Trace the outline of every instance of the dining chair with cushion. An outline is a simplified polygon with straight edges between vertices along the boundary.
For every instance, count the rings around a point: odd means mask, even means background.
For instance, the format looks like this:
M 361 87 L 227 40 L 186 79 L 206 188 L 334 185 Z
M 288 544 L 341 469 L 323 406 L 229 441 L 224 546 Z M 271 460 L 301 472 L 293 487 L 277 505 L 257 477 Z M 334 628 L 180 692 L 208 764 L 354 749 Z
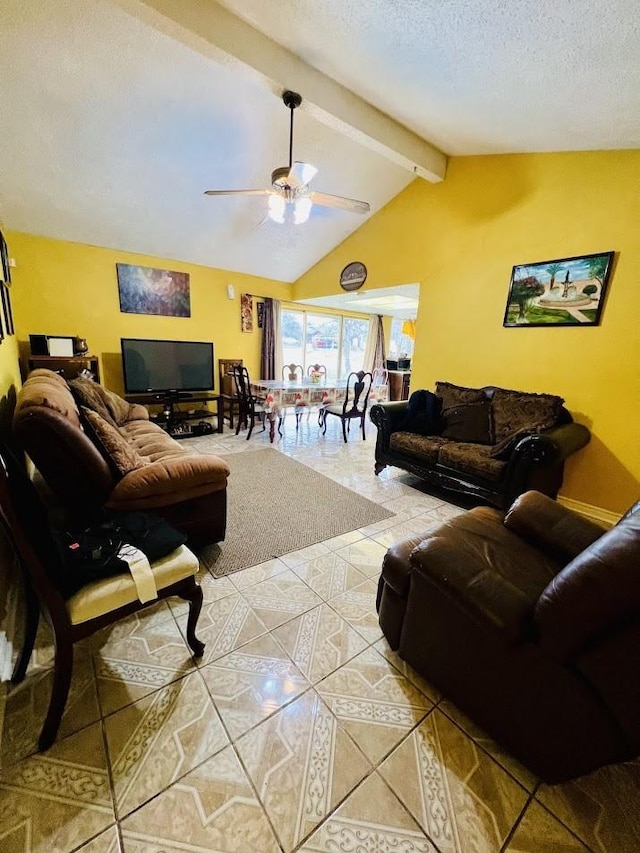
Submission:
M 22 571 L 26 599 L 24 641 L 13 671 L 12 684 L 23 681 L 32 654 L 41 610 L 52 627 L 55 647 L 53 683 L 49 705 L 39 739 L 39 750 L 45 750 L 54 742 L 66 704 L 71 680 L 74 644 L 115 622 L 171 596 L 177 596 L 189 602 L 186 639 L 194 657 L 202 657 L 205 645 L 196 638 L 195 631 L 203 600 L 202 591 L 195 577 L 199 567 L 199 560 L 184 544 L 149 565 L 153 579 L 147 574 L 147 583 L 151 582 L 151 593 L 139 598 L 138 584 L 131 573 L 119 574 L 90 581 L 65 598 L 60 580 L 68 575 L 68 568 L 49 522 L 47 511 L 34 485 L 16 458 L 6 448 L 0 448 L 0 521 Z
M 239 365 L 231 370 L 235 385 L 238 404 L 238 418 L 236 430 L 236 436 L 242 427 L 248 428 L 247 440 L 250 439 L 257 418 L 262 421 L 263 431 L 266 431 L 266 422 L 265 399 L 254 395 L 251 389 L 251 382 L 247 368 Z
M 344 442 L 347 443 L 347 434 L 351 421 L 355 419 L 360 421 L 363 441 L 365 437 L 365 422 L 373 376 L 370 372 L 359 371 L 350 373 L 348 377 L 344 402 L 340 404 L 332 404 L 325 406 L 323 414 L 323 435 L 326 434 L 326 421 L 327 415 L 335 415 L 341 419 Z

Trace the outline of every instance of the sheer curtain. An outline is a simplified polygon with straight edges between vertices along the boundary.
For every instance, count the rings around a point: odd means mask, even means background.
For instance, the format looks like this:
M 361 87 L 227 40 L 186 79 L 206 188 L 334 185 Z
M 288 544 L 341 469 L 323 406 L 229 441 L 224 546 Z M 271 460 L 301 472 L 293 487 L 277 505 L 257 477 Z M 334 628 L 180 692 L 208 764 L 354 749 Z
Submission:
M 281 321 L 281 304 L 279 300 L 264 298 L 263 334 L 262 341 L 260 378 L 269 379 L 281 378 L 283 361 L 282 348 Z
M 370 323 L 364 358 L 364 370 L 372 371 L 376 368 L 384 368 L 386 365 L 386 353 L 383 320 L 382 315 L 377 315 Z

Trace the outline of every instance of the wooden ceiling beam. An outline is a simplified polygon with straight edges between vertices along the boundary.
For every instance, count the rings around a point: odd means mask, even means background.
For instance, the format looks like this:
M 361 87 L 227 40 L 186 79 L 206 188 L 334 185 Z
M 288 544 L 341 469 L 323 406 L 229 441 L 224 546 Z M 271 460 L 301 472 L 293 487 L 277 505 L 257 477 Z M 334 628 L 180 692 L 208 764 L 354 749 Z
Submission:
M 317 120 L 365 146 L 427 181 L 438 182 L 445 178 L 447 157 L 435 147 L 269 38 L 212 0 L 111 0 L 117 5 L 166 34 L 224 65 L 230 65 L 268 85 L 278 96 L 287 88 L 302 94 L 304 109 Z

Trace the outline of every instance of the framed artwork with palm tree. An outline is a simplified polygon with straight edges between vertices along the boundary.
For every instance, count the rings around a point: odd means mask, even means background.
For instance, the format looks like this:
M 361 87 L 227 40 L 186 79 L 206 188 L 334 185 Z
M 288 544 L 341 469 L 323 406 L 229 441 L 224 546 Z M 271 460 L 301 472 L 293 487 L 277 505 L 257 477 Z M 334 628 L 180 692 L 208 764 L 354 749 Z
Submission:
M 508 327 L 537 326 L 590 326 L 599 324 L 604 300 L 611 272 L 614 255 L 613 251 L 517 265 L 513 267 L 503 326 Z

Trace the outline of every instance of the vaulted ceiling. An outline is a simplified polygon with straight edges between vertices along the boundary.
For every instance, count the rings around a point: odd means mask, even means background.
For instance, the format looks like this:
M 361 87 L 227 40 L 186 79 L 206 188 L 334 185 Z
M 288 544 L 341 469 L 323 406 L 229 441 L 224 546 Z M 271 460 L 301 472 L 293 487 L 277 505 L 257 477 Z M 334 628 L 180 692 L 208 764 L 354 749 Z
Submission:
M 313 189 L 370 201 L 372 216 L 417 175 L 433 181 L 444 175 L 447 155 L 640 147 L 640 18 L 636 0 L 476 0 L 220 0 L 57 0 L 4 0 L 0 5 L 0 114 L 0 219 L 6 228 L 293 281 L 362 224 L 362 216 L 315 207 L 307 224 L 282 226 L 265 219 L 266 198 L 206 198 L 205 188 L 267 188 L 273 168 L 287 164 L 289 115 L 279 97 L 285 87 L 300 91 L 305 101 L 296 115 L 294 156 L 318 167 Z

